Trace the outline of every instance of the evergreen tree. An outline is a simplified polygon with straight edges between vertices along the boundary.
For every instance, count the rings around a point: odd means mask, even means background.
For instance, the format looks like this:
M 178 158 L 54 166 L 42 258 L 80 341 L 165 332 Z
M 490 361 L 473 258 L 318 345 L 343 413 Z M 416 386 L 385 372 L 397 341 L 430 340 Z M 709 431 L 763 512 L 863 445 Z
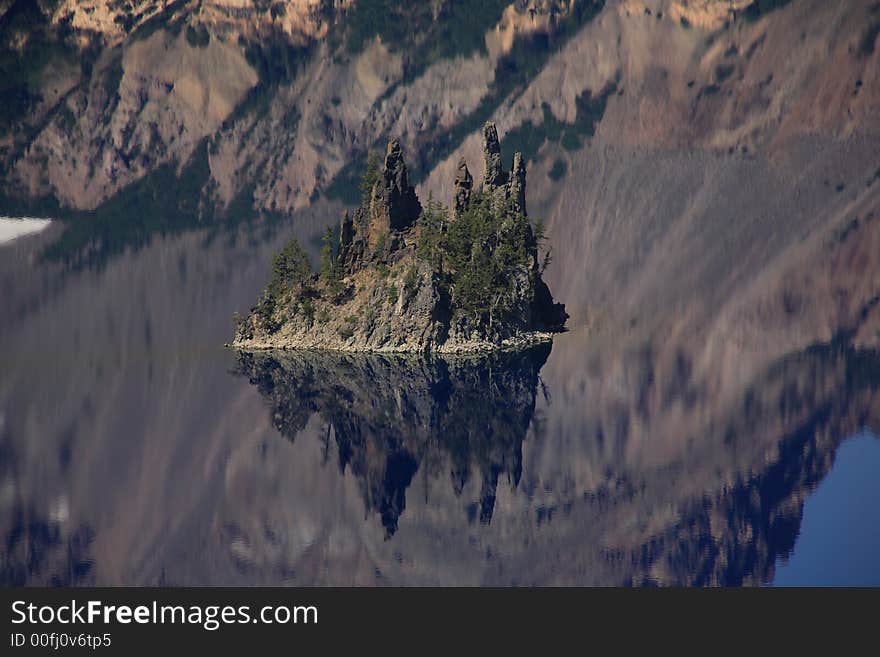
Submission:
M 379 166 L 379 162 L 378 157 L 375 152 L 371 150 L 368 154 L 364 173 L 360 184 L 361 198 L 361 204 L 365 207 L 369 206 L 373 186 L 378 178 Z
M 419 229 L 419 235 L 417 246 L 419 256 L 431 264 L 432 268 L 441 272 L 443 268 L 444 237 L 449 221 L 449 211 L 431 196 L 418 221 Z
M 335 246 L 337 242 L 333 229 L 328 226 L 325 230 L 322 240 L 322 244 L 320 252 L 320 278 L 326 286 L 331 296 L 334 300 L 338 298 L 343 291 L 342 278 L 342 273 Z
M 493 325 L 515 310 L 514 305 L 523 292 L 517 288 L 524 282 L 530 286 L 534 286 L 536 247 L 543 238 L 542 227 L 535 230 L 527 217 L 513 209 L 509 202 L 499 202 L 490 195 L 476 194 L 467 210 L 453 221 L 447 223 L 448 211 L 438 204 L 429 203 L 420 220 L 419 255 L 441 274 L 450 295 L 454 311 L 468 318 L 476 325 Z
M 311 295 L 312 283 L 312 271 L 307 255 L 296 239 L 292 238 L 281 251 L 273 256 L 272 263 L 272 275 L 264 293 L 263 299 L 259 306 L 259 314 L 263 322 L 271 328 L 275 328 L 273 318 L 274 311 L 279 301 L 288 293 L 297 299 L 303 299 Z
M 299 291 L 309 286 L 312 273 L 311 267 L 307 255 L 300 245 L 296 238 L 292 238 L 279 253 L 274 256 L 272 266 L 272 276 L 268 288 L 270 293 L 277 297 L 289 290 L 294 291 Z
M 322 238 L 322 243 L 320 251 L 320 277 L 326 281 L 333 277 L 336 261 L 334 245 L 334 236 L 332 228 L 327 225 Z

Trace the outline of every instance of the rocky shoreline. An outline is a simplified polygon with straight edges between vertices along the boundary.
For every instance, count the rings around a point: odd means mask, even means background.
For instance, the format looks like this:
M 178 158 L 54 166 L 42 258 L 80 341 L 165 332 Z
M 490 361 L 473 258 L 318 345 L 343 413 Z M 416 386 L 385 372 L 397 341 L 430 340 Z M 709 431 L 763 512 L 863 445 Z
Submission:
M 414 344 L 385 345 L 377 347 L 367 347 L 357 343 L 352 344 L 341 340 L 335 343 L 329 343 L 317 338 L 311 340 L 298 337 L 286 342 L 283 338 L 266 340 L 253 339 L 247 340 L 237 340 L 232 343 L 225 343 L 225 347 L 245 352 L 298 351 L 393 354 L 414 354 L 429 352 L 441 355 L 465 355 L 520 351 L 542 344 L 552 342 L 555 333 L 536 331 L 504 339 L 499 343 L 478 340 L 457 342 L 450 344 L 444 343 L 433 347 Z

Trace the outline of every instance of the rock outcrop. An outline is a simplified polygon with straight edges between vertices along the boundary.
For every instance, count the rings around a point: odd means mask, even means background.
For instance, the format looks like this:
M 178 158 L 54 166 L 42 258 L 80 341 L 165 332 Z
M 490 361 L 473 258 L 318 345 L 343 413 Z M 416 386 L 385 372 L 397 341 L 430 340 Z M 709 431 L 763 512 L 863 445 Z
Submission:
M 468 169 L 465 159 L 461 158 L 459 162 L 455 181 L 454 210 L 455 216 L 459 215 L 469 206 L 473 184 L 473 179 Z
M 496 127 L 493 123 L 486 123 L 483 128 L 483 148 L 484 170 L 484 188 L 498 189 L 503 187 L 507 181 L 507 177 L 503 169 L 500 145 Z
M 519 213 L 527 214 L 525 197 L 526 183 L 526 170 L 524 161 L 521 153 L 515 153 L 512 170 L 508 172 L 504 171 L 499 139 L 494 123 L 486 123 L 483 129 L 483 154 L 485 174 L 483 191 L 490 193 L 501 202 L 510 202 L 512 210 Z
M 393 138 L 388 144 L 384 165 L 379 183 L 374 186 L 371 207 L 371 232 L 377 236 L 389 231 L 400 233 L 410 228 L 421 213 L 421 206 L 414 188 L 409 181 L 408 171 L 402 156 L 399 142 Z
M 306 259 L 298 245 L 290 244 L 274 267 L 274 276 L 261 301 L 239 325 L 234 346 L 245 349 L 296 348 L 393 352 L 463 352 L 518 348 L 550 339 L 552 332 L 562 330 L 567 316 L 563 305 L 555 302 L 542 278 L 538 255 L 540 239 L 525 214 L 525 164 L 517 152 L 512 173 L 503 170 L 496 128 L 491 122 L 484 127 L 487 174 L 481 190 L 476 191 L 464 160 L 455 179 L 455 203 L 452 214 L 435 205 L 425 213 L 411 183 L 398 141 L 389 141 L 382 170 L 377 174 L 366 203 L 340 220 L 338 248 L 326 243 L 320 275 L 305 276 Z

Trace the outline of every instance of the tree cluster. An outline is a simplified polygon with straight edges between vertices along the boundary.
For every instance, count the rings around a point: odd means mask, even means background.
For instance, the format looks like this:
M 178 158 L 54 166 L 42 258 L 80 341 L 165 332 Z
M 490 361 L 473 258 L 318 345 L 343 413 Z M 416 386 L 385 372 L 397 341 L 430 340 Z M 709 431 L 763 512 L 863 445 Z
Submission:
M 258 308 L 259 315 L 264 325 L 274 328 L 274 312 L 279 303 L 288 291 L 306 313 L 312 305 L 312 297 L 314 293 L 312 271 L 308 256 L 294 237 L 285 246 L 282 250 L 273 256 L 271 277 Z
M 489 194 L 477 193 L 467 208 L 452 220 L 448 209 L 431 199 L 419 220 L 418 255 L 430 264 L 448 293 L 454 314 L 464 317 L 475 326 L 485 326 L 491 329 L 498 321 L 503 321 L 516 311 L 520 301 L 531 298 L 539 271 L 536 265 L 537 246 L 543 239 L 543 231 L 540 225 L 534 227 L 527 217 L 513 208 L 512 204 Z

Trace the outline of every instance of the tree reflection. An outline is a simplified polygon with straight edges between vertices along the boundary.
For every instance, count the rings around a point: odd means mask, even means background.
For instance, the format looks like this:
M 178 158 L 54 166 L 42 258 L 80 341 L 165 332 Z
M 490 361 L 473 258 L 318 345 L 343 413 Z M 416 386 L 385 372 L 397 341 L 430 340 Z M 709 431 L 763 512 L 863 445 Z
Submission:
M 422 464 L 444 454 L 448 458 L 450 483 L 459 496 L 475 472 L 480 478 L 480 499 L 469 515 L 486 525 L 492 520 L 498 479 L 503 475 L 516 487 L 522 472 L 522 444 L 534 414 L 539 372 L 550 352 L 549 343 L 521 353 L 496 355 L 486 358 L 411 357 L 307 352 L 240 353 L 237 373 L 247 377 L 270 403 L 273 425 L 292 441 L 315 412 L 322 418 L 337 447 L 340 471 L 348 469 L 357 477 L 368 509 L 379 514 L 387 536 L 394 535 L 405 506 L 406 491 Z

